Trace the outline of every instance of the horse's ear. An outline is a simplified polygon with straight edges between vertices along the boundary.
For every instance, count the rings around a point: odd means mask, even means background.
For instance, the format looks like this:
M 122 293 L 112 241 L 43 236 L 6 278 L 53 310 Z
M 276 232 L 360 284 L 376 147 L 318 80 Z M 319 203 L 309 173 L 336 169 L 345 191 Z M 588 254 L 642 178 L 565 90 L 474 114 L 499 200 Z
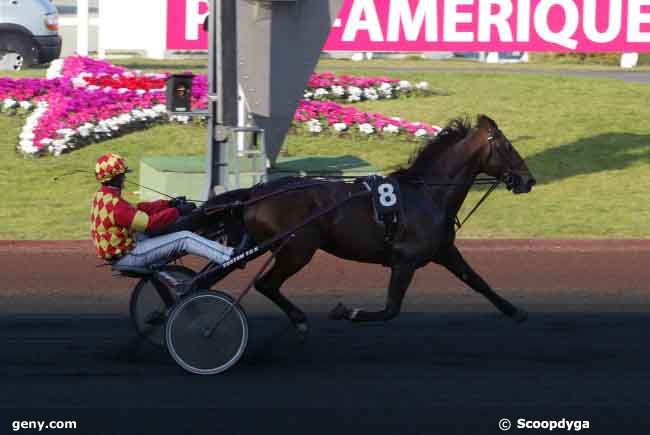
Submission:
M 477 123 L 479 129 L 484 129 L 482 130 L 489 131 L 494 130 L 498 128 L 496 122 L 487 116 L 483 114 L 482 114 L 478 116 Z

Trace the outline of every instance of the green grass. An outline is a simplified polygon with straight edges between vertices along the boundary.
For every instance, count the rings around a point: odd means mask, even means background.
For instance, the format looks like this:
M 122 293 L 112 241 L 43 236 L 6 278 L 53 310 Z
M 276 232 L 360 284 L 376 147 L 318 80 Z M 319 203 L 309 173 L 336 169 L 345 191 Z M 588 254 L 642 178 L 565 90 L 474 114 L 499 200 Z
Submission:
M 323 59 L 319 64 L 320 69 L 337 71 L 347 69 L 361 70 L 365 68 L 372 71 L 376 74 L 378 70 L 392 71 L 399 71 L 411 69 L 429 72 L 438 71 L 449 71 L 470 70 L 490 72 L 495 70 L 504 72 L 513 71 L 597 71 L 618 72 L 622 71 L 643 72 L 650 72 L 650 60 L 647 55 L 642 55 L 638 66 L 628 70 L 622 70 L 617 64 L 607 63 L 582 63 L 572 59 L 549 60 L 545 57 L 541 57 L 539 61 L 533 60 L 527 63 L 490 64 L 459 58 L 434 61 L 409 57 L 402 59 L 374 59 L 370 61 L 357 62 L 345 59 Z
M 647 194 L 650 177 L 650 86 L 613 80 L 483 71 L 462 74 L 439 70 L 398 73 L 399 78 L 428 81 L 434 86 L 448 91 L 451 95 L 360 104 L 362 108 L 414 120 L 440 124 L 457 115 L 485 113 L 493 117 L 525 158 L 539 183 L 531 194 L 515 196 L 504 190 L 498 190 L 459 234 L 463 237 L 650 237 L 650 207 Z M 0 116 L 0 204 L 0 239 L 86 239 L 89 202 L 96 185 L 92 175 L 77 174 L 52 183 L 52 176 L 75 169 L 92 169 L 95 158 L 108 150 L 124 155 L 137 170 L 137 161 L 144 155 L 173 154 L 202 154 L 205 149 L 205 128 L 194 126 L 164 125 L 86 148 L 58 158 L 25 159 L 14 151 L 23 119 Z M 404 163 L 417 146 L 415 142 L 374 138 L 342 138 L 326 135 L 318 137 L 295 134 L 288 138 L 285 148 L 290 154 L 352 154 L 360 156 L 378 167 L 387 169 Z M 321 64 L 323 70 L 336 66 L 339 71 L 354 74 L 379 74 L 374 68 L 364 70 L 364 64 L 341 61 L 328 61 Z M 141 68 L 167 69 L 158 64 L 129 61 Z M 202 64 L 197 60 L 188 68 L 180 61 L 177 69 L 197 69 Z M 469 206 L 478 199 L 478 193 L 473 193 L 468 200 Z

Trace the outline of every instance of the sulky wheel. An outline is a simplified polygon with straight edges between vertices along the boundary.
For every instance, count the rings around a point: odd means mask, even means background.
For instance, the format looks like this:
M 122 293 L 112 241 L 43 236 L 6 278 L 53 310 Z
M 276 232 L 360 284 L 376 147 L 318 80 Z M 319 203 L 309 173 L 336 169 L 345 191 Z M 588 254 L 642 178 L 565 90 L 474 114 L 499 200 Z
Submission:
M 216 374 L 224 371 L 236 364 L 245 351 L 248 339 L 248 323 L 244 310 L 229 296 L 221 292 L 211 291 L 196 294 L 188 297 L 177 305 L 170 314 L 166 326 L 166 339 L 168 351 L 172 357 L 179 365 L 190 373 L 206 375 Z
M 130 311 L 131 319 L 136 331 L 139 335 L 158 347 L 165 347 L 165 334 L 164 329 L 167 310 L 165 304 L 160 297 L 154 286 L 153 282 L 148 279 L 142 279 L 136 286 L 132 293 L 130 303 Z M 173 277 L 179 280 L 187 280 L 192 278 L 197 274 L 192 270 L 184 266 L 170 265 L 165 268 Z

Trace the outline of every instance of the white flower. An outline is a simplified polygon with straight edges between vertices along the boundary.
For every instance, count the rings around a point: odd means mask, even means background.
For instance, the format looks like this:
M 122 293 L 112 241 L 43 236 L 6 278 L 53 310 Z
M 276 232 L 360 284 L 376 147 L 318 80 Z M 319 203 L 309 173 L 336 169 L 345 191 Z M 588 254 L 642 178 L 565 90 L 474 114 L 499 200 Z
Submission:
M 32 141 L 20 141 L 19 145 L 20 151 L 26 154 L 37 154 L 40 150 L 39 148 L 34 145 Z
M 347 100 L 350 102 L 355 102 L 360 101 L 363 94 L 363 90 L 361 88 L 353 86 L 349 86 L 347 90 L 349 95 Z
M 361 88 L 354 86 L 349 86 L 348 89 L 348 93 L 352 96 L 362 97 L 363 91 Z
M 56 131 L 59 135 L 64 137 L 67 138 L 75 134 L 75 130 L 67 128 L 63 129 L 60 129 Z
M 118 91 L 119 94 L 124 94 L 128 92 L 130 90 L 126 88 L 119 88 Z
M 116 121 L 114 121 L 116 125 L 125 125 L 130 123 L 133 121 L 133 117 L 129 114 L 123 114 L 113 119 Z
M 55 156 L 60 156 L 63 151 L 68 148 L 66 144 L 67 140 L 54 140 L 50 146 L 49 149 Z
M 82 76 L 79 76 L 72 79 L 71 82 L 74 88 L 82 88 L 87 86 L 88 84 L 83 78 Z
M 50 63 L 50 67 L 48 69 L 46 73 L 46 78 L 49 80 L 61 77 L 61 73 L 63 66 L 64 60 L 62 59 L 56 59 Z
M 315 119 L 310 119 L 312 120 L 307 121 L 306 125 L 307 125 L 309 132 L 314 133 L 321 133 L 323 129 L 321 124 L 319 120 Z
M 332 93 L 337 96 L 340 97 L 344 95 L 345 93 L 345 89 L 341 86 L 337 85 L 333 85 L 331 88 Z
M 322 88 L 318 88 L 314 91 L 314 95 L 316 98 L 320 98 L 325 96 L 329 93 L 328 92 L 326 89 Z
M 89 85 L 87 88 L 87 90 L 91 91 L 95 91 L 99 89 L 100 89 L 100 87 L 96 85 Z
M 428 82 L 424 81 L 423 81 L 416 84 L 416 88 L 419 90 L 427 90 L 429 87 L 430 86 Z
M 305 91 L 304 94 L 304 98 L 307 99 L 311 99 L 314 95 L 315 94 L 309 91 Z
M 379 88 L 379 92 L 387 98 L 391 98 L 392 96 L 393 91 L 393 87 L 390 83 L 384 82 L 380 84 Z
M 332 125 L 334 129 L 338 132 L 341 132 L 346 130 L 347 129 L 347 125 L 345 123 L 341 122 L 337 123 L 335 123 Z
M 20 102 L 20 107 L 25 110 L 29 110 L 32 108 L 32 104 L 28 101 L 24 101 Z
M 153 119 L 157 118 L 159 116 L 157 112 L 155 110 L 151 109 L 143 109 L 143 112 L 146 117 Z
M 92 132 L 93 126 L 91 123 L 86 123 L 80 127 L 79 126 L 78 131 L 81 137 L 86 137 L 90 136 L 91 132 Z
M 403 80 L 398 83 L 399 88 L 403 90 L 410 90 L 412 87 L 411 83 L 409 81 Z
M 427 135 L 428 134 L 427 130 L 423 129 L 419 129 L 413 134 L 417 137 L 422 137 Z
M 167 110 L 166 105 L 160 104 L 157 105 L 152 107 L 152 109 L 156 112 L 160 114 L 163 114 L 167 112 Z
M 358 126 L 359 130 L 362 134 L 369 135 L 373 133 L 374 132 L 374 128 L 371 124 L 367 123 L 363 123 Z
M 17 101 L 10 98 L 8 98 L 3 101 L 3 108 L 6 109 L 10 109 L 16 107 L 18 103 L 17 102 Z
M 189 116 L 177 115 L 172 117 L 171 118 L 171 119 L 177 122 L 186 124 L 189 123 L 190 118 Z
M 375 100 L 379 99 L 379 96 L 375 88 L 366 88 L 363 93 L 365 98 L 372 101 L 373 100 Z
M 395 125 L 391 124 L 388 124 L 381 130 L 385 133 L 390 134 L 394 134 L 399 133 L 399 127 Z

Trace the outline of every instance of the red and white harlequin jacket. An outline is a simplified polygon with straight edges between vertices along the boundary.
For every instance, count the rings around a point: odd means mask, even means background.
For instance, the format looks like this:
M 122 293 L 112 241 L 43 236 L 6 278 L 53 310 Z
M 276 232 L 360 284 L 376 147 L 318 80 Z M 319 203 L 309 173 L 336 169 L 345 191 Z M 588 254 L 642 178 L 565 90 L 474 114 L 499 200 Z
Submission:
M 177 220 L 180 215 L 177 209 L 169 206 L 169 202 L 163 200 L 140 203 L 134 206 L 122 198 L 120 189 L 108 186 L 102 186 L 96 193 L 93 199 L 91 210 L 91 237 L 99 257 L 106 260 L 113 261 L 127 254 L 135 248 L 134 231 L 158 231 Z

